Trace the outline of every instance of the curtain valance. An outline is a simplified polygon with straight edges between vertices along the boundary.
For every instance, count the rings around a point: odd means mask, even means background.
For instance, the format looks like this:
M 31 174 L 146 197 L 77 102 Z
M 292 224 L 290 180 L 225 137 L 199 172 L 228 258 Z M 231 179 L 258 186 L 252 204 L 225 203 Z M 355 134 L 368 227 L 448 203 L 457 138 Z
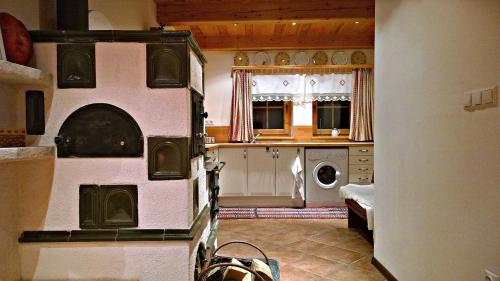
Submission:
M 338 100 L 349 100 L 352 93 L 353 86 L 352 77 L 352 73 L 346 73 L 340 74 L 332 73 L 330 74 L 302 74 L 280 75 L 254 75 L 252 82 L 252 96 L 254 101 L 280 101 L 309 102 L 315 100 L 321 101 Z

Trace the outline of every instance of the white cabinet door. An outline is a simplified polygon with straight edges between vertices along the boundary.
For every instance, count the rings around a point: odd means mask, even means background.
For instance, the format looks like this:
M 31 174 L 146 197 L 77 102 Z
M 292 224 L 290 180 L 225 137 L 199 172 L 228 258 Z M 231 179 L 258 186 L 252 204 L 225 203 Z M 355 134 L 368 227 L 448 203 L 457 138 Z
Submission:
M 292 167 L 298 154 L 299 155 L 302 168 L 304 168 L 304 152 L 303 148 L 291 147 L 278 147 L 276 155 L 276 196 L 291 196 L 294 189 L 295 181 L 294 176 L 292 172 Z
M 273 150 L 273 147 L 265 148 L 267 147 L 260 147 L 256 148 L 248 148 L 248 191 L 247 195 L 252 196 L 275 196 L 275 162 Z
M 220 187 L 219 196 L 245 196 L 247 192 L 247 169 L 246 148 L 219 148 L 219 161 L 226 163 L 219 176 L 219 185 Z

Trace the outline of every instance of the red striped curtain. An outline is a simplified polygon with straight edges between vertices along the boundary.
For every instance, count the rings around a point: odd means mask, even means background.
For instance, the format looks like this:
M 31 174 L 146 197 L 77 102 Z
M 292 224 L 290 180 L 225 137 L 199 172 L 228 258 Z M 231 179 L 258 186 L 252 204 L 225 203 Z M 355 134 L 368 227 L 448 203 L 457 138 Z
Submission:
M 373 139 L 374 102 L 373 83 L 373 74 L 371 69 L 355 69 L 353 72 L 353 91 L 351 105 L 351 115 L 349 139 L 356 141 L 372 141 Z
M 233 73 L 233 86 L 230 127 L 230 134 L 229 138 L 230 142 L 250 142 L 254 139 L 253 132 L 252 98 L 252 86 L 251 84 L 252 80 L 251 73 L 239 70 L 234 72 Z

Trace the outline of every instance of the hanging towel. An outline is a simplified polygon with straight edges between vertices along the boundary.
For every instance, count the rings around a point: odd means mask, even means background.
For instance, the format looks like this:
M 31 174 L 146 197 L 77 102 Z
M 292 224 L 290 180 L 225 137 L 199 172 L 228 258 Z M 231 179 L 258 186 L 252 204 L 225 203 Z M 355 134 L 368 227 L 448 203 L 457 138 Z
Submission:
M 299 155 L 298 154 L 292 166 L 291 171 L 294 177 L 294 188 L 292 194 L 292 199 L 295 199 L 297 194 L 299 194 L 301 200 L 304 200 L 304 188 L 303 169 L 301 164 L 301 160 Z

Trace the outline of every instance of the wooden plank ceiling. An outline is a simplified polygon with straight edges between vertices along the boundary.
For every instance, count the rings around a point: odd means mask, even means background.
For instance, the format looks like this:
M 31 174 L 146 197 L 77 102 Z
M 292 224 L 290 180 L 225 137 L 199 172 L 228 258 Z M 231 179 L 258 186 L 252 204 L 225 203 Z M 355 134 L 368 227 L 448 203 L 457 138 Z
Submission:
M 374 48 L 374 0 L 262 0 L 155 0 L 157 4 L 157 16 L 159 22 L 166 25 L 167 29 L 184 30 L 190 30 L 202 48 L 206 50 L 252 50 L 275 49 L 322 49 L 345 48 Z

